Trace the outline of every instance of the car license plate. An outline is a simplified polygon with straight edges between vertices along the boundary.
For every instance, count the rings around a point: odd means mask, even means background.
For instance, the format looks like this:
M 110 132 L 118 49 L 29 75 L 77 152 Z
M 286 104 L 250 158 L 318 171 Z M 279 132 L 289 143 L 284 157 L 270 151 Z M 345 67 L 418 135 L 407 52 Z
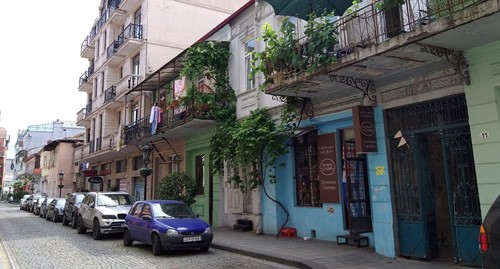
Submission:
M 201 236 L 195 236 L 193 237 L 187 237 L 183 238 L 183 242 L 192 242 L 201 241 Z

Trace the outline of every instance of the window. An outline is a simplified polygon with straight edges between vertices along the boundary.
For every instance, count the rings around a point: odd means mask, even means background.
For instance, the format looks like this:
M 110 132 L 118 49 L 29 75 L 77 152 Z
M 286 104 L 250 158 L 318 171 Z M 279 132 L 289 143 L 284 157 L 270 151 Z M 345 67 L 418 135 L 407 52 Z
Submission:
M 133 158 L 133 170 L 137 170 L 142 167 L 143 163 L 142 156 L 137 156 Z
M 317 169 L 317 156 L 316 139 L 317 131 L 313 130 L 294 138 L 295 175 L 296 191 L 296 201 L 298 206 L 304 206 L 319 207 L 321 206 L 319 192 L 319 181 Z
M 140 25 L 141 23 L 141 8 L 139 8 L 134 14 L 134 24 Z
M 196 194 L 199 195 L 203 195 L 204 193 L 204 166 L 205 156 L 203 155 L 199 155 L 195 157 L 195 170 L 196 190 Z
M 139 119 L 139 108 L 137 103 L 136 103 L 134 104 L 133 105 L 131 111 L 131 123 L 134 123 L 138 121 Z
M 124 159 L 122 160 L 118 160 L 116 163 L 116 173 L 126 172 L 124 171 L 126 171 L 127 161 L 128 160 Z
M 139 75 L 140 73 L 140 54 L 137 54 L 137 55 L 133 57 L 132 64 L 132 74 L 135 75 Z
M 176 160 L 176 155 L 170 155 L 168 158 L 168 173 L 170 174 L 175 172 L 179 172 L 180 170 L 180 162 Z
M 251 68 L 253 57 L 253 56 L 252 52 L 255 51 L 255 39 L 251 39 L 245 42 L 245 68 L 246 86 L 246 90 L 254 89 L 255 85 L 255 78 L 251 73 Z
M 104 91 L 105 85 L 105 74 L 103 70 L 101 73 L 101 86 L 100 84 L 101 88 L 101 95 Z

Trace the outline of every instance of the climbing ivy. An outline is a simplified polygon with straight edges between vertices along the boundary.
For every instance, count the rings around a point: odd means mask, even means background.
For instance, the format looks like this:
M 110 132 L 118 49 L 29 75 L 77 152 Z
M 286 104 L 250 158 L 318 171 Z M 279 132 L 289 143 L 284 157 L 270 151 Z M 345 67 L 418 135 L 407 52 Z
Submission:
M 239 174 L 229 178 L 230 182 L 238 183 L 242 191 L 247 191 L 257 187 L 262 181 L 263 168 L 267 168 L 271 171 L 269 178 L 272 183 L 276 182 L 276 177 L 272 172 L 276 166 L 278 157 L 286 152 L 287 148 L 285 140 L 296 126 L 291 123 L 296 119 L 295 110 L 289 106 L 285 106 L 280 120 L 276 121 L 271 117 L 267 109 L 259 109 L 252 111 L 248 117 L 238 120 L 236 116 L 236 98 L 234 92 L 229 83 L 228 64 L 230 55 L 228 42 L 221 42 L 210 41 L 197 44 L 188 49 L 181 75 L 195 83 L 203 77 L 213 80 L 216 89 L 210 99 L 203 101 L 210 105 L 210 114 L 218 123 L 218 127 L 214 128 L 210 143 L 209 164 L 212 174 L 223 174 L 225 163 L 229 164 L 236 171 L 243 167 L 251 179 L 243 184 Z M 197 98 L 206 93 L 199 93 L 194 85 L 188 93 L 186 98 Z

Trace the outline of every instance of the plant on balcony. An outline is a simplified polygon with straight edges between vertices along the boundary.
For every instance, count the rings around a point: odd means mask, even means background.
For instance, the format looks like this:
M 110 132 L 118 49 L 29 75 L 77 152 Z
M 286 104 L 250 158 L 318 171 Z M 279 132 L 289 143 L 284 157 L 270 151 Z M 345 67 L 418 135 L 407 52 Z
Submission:
M 254 75 L 260 72 L 264 73 L 265 79 L 264 85 L 271 83 L 279 83 L 284 77 L 286 75 L 300 68 L 304 61 L 300 55 L 299 46 L 295 31 L 295 25 L 286 19 L 282 24 L 278 34 L 272 27 L 270 23 L 265 23 L 262 27 L 262 36 L 257 38 L 257 41 L 262 41 L 265 43 L 265 47 L 263 51 L 253 51 L 252 56 L 251 75 Z
M 336 62 L 336 59 L 334 51 L 335 46 L 338 42 L 335 33 L 336 27 L 332 20 L 334 13 L 325 13 L 321 16 L 317 18 L 312 14 L 309 15 L 309 19 L 304 31 L 307 38 L 306 48 L 305 52 L 307 59 L 307 71 L 311 73 L 321 66 L 331 64 Z
M 199 109 L 203 108 L 208 115 L 217 121 L 221 122 L 235 116 L 235 108 L 236 98 L 232 89 L 229 83 L 228 70 L 229 58 L 230 54 L 228 42 L 207 41 L 192 46 L 188 50 L 185 56 L 185 62 L 181 71 L 181 76 L 185 76 L 191 83 L 187 90 L 186 95 L 179 100 L 182 104 L 189 105 L 195 105 Z M 214 88 L 214 93 L 199 92 L 198 88 L 198 80 L 205 79 L 213 82 Z
M 273 29 L 269 23 L 264 24 L 262 30 L 262 35 L 257 39 L 263 41 L 266 45 L 264 50 L 252 52 L 253 56 L 251 74 L 254 75 L 260 72 L 264 74 L 265 78 L 262 88 L 272 83 L 279 84 L 282 78 L 296 72 L 306 71 L 311 74 L 321 66 L 327 65 L 335 62 L 336 58 L 334 53 L 334 48 L 337 43 L 335 35 L 336 26 L 331 20 L 335 14 L 332 13 L 324 13 L 320 17 L 316 17 L 312 14 L 310 15 L 304 32 L 305 38 L 300 40 L 296 38 L 295 25 L 288 20 L 284 20 L 278 33 Z

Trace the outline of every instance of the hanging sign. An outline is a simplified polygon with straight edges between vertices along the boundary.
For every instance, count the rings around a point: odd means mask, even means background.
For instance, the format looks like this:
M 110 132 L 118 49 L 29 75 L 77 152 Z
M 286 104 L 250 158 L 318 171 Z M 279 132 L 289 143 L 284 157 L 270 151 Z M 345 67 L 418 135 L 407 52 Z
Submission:
M 339 194 L 338 165 L 337 160 L 336 140 L 335 133 L 329 133 L 331 134 L 317 135 L 318 161 L 318 173 L 320 184 L 320 201 L 323 203 L 340 203 Z
M 377 152 L 377 146 L 375 126 L 373 107 L 371 106 L 356 106 L 352 108 L 354 125 L 355 141 L 355 148 L 357 153 L 364 152 Z
M 89 183 L 94 184 L 99 184 L 103 183 L 103 178 L 98 176 L 92 176 L 94 177 L 89 177 L 88 180 Z

